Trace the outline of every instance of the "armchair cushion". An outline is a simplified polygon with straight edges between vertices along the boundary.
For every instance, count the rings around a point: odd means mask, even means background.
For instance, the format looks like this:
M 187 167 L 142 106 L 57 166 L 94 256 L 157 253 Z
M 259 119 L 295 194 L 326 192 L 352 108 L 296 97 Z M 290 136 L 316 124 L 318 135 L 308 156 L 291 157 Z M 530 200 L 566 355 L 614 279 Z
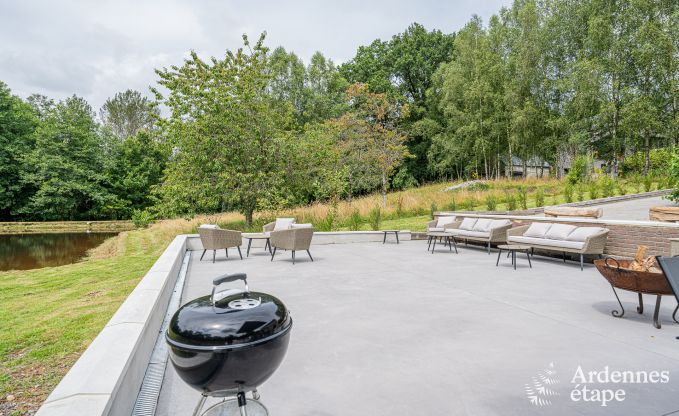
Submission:
M 492 220 L 490 224 L 489 229 L 493 229 L 503 227 L 511 226 L 512 222 L 509 220 Z
M 293 223 L 290 228 L 294 229 L 305 228 L 311 228 L 314 226 L 310 223 L 303 223 L 299 224 L 297 223 Z
M 566 238 L 567 241 L 586 242 L 587 238 L 593 235 L 606 231 L 606 229 L 599 227 L 579 227 L 569 234 Z
M 578 227 L 572 225 L 564 224 L 552 224 L 552 225 L 545 234 L 543 238 L 558 240 L 567 240 L 567 238 L 572 232 L 578 228 Z M 573 241 L 578 241 L 577 239 Z
M 295 220 L 294 218 L 277 218 L 274 225 L 273 231 L 277 231 L 281 230 L 290 229 Z
M 208 229 L 220 229 L 219 225 L 215 224 L 202 224 L 197 228 Z

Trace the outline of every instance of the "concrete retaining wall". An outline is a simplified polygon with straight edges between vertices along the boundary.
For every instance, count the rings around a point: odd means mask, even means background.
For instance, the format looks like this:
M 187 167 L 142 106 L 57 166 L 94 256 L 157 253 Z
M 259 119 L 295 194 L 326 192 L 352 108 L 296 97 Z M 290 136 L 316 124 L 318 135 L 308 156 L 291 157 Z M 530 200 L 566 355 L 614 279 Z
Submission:
M 578 226 L 590 226 L 603 227 L 610 230 L 605 248 L 604 254 L 627 257 L 632 257 L 636 252 L 638 245 L 646 245 L 649 249 L 647 255 L 670 255 L 672 251 L 672 239 L 679 238 L 679 224 L 649 221 L 635 221 L 569 218 L 553 218 L 530 216 L 493 215 L 480 215 L 450 212 L 441 212 L 436 215 L 455 215 L 461 218 L 468 217 L 502 219 L 510 219 L 517 226 L 537 222 L 563 223 Z
M 169 301 L 187 246 L 187 235 L 180 235 L 175 238 L 124 302 L 112 318 L 53 391 L 39 410 L 36 416 L 64 416 L 68 415 L 109 416 L 129 416 L 140 388 Z

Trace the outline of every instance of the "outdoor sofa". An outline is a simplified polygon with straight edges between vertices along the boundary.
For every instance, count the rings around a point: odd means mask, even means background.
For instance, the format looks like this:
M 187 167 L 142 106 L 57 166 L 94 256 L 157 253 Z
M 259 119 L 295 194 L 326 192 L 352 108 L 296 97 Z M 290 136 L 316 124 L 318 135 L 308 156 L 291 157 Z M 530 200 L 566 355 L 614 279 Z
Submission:
M 565 261 L 567 253 L 580 254 L 580 266 L 583 271 L 585 254 L 595 254 L 601 256 L 604 250 L 609 230 L 601 227 L 578 227 L 573 225 L 544 222 L 533 222 L 532 224 L 516 227 L 507 231 L 507 243 L 512 244 L 519 244 L 531 247 L 531 252 L 535 249 L 562 252 Z
M 474 241 L 481 242 L 486 244 L 488 253 L 490 254 L 491 244 L 504 244 L 507 240 L 507 230 L 512 227 L 512 222 L 507 219 L 492 219 L 467 217 L 460 221 L 456 221 L 452 228 L 446 228 L 445 232 L 450 234 L 456 239 L 461 239 L 465 241 Z

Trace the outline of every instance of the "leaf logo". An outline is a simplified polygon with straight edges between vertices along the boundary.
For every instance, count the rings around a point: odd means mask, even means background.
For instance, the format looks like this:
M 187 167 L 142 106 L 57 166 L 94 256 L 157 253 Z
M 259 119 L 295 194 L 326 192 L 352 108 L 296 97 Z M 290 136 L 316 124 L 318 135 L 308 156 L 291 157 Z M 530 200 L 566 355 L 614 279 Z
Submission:
M 560 382 L 556 376 L 556 372 L 553 361 L 548 367 L 538 372 L 536 376 L 532 377 L 530 383 L 525 384 L 524 388 L 528 399 L 531 404 L 540 407 L 552 405 L 551 398 L 560 394 L 556 391 L 551 389 L 550 386 L 554 386 Z

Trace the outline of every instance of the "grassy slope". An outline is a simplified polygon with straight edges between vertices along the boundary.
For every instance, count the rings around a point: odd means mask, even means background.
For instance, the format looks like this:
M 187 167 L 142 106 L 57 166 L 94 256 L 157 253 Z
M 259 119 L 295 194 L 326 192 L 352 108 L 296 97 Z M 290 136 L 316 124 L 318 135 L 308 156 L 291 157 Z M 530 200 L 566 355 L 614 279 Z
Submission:
M 183 220 L 165 220 L 145 230 L 130 231 L 108 240 L 83 261 L 72 265 L 26 271 L 0 272 L 0 380 L 0 414 L 21 414 L 37 408 L 104 325 L 175 235 L 192 231 L 199 222 L 230 224 L 243 220 L 240 215 L 232 213 L 224 214 L 197 218 L 190 222 Z M 441 190 L 450 184 L 436 184 L 389 195 L 390 208 L 385 211 L 386 218 L 381 225 L 381 229 L 408 229 L 422 232 L 429 217 L 428 213 L 433 200 L 442 211 L 454 196 Z M 379 195 L 356 199 L 351 205 L 343 201 L 339 206 L 340 227 L 346 229 L 341 220 L 356 208 L 364 215 L 381 202 Z M 294 214 L 300 222 L 315 222 L 327 213 L 328 207 L 321 203 L 279 214 Z M 484 210 L 483 193 L 471 192 L 454 193 L 457 203 L 470 195 L 477 200 L 475 209 Z M 557 193 L 559 184 L 555 181 L 533 181 L 523 183 L 533 187 L 540 187 Z M 516 181 L 500 181 L 494 192 L 501 196 L 502 189 L 518 185 Z M 547 205 L 563 201 L 563 196 L 557 195 L 557 201 L 551 195 L 544 198 Z M 403 214 L 398 216 L 394 207 L 400 200 Z M 3 400 L 9 394 L 17 396 L 11 404 Z M 533 196 L 528 199 L 529 207 L 536 205 Z M 277 213 L 264 213 L 263 216 L 274 217 Z M 505 205 L 499 204 L 496 209 L 503 210 Z M 365 223 L 363 229 L 370 229 Z

